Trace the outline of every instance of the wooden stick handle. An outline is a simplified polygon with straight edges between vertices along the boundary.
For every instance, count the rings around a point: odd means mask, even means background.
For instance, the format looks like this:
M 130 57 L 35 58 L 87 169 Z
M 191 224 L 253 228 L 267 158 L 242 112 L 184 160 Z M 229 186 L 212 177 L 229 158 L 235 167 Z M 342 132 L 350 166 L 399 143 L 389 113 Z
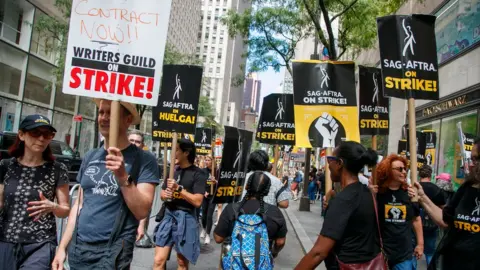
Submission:
M 375 185 L 377 184 L 377 179 L 376 168 L 376 164 L 372 169 L 372 184 Z M 373 135 L 372 138 L 372 149 L 375 151 L 377 151 L 377 135 Z
M 175 132 L 173 132 L 172 135 L 172 143 L 171 154 L 170 167 L 169 174 L 169 178 L 172 179 L 174 178 L 175 162 L 175 156 L 177 144 L 178 136 L 179 135 Z
M 167 178 L 167 168 L 168 164 L 167 160 L 168 150 L 168 143 L 166 142 L 164 142 L 163 155 L 163 173 L 162 177 L 164 182 Z
M 120 107 L 121 105 L 119 101 L 113 101 L 111 102 L 110 121 L 109 138 L 109 142 L 108 146 L 111 147 L 118 147 L 119 128 L 120 116 Z

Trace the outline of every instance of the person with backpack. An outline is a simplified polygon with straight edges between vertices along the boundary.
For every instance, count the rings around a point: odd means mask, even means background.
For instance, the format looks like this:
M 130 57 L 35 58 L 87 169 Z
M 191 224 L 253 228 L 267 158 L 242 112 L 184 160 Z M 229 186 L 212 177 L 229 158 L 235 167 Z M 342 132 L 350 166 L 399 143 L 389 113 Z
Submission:
M 297 270 L 304 270 L 315 269 L 324 259 L 327 269 L 370 269 L 381 270 L 386 269 L 384 258 L 381 252 L 381 238 L 374 196 L 368 187 L 359 182 L 358 175 L 365 165 L 376 165 L 377 153 L 371 149 L 367 149 L 357 142 L 348 141 L 341 143 L 327 159 L 332 181 L 341 184 L 342 190 L 333 197 L 328 204 L 324 221 L 320 234 L 312 249 L 305 255 L 295 268 Z
M 132 125 L 140 123 L 140 117 L 134 104 L 120 101 L 120 111 L 118 136 L 116 148 L 110 145 L 110 126 L 112 101 L 100 99 L 93 99 L 98 108 L 98 127 L 100 132 L 105 139 L 102 147 L 90 150 L 83 158 L 78 174 L 77 180 L 81 187 L 78 193 L 78 197 L 71 210 L 65 230 L 52 265 L 53 270 L 62 269 L 68 253 L 68 263 L 71 269 L 129 269 L 133 256 L 134 245 L 140 220 L 144 219 L 149 215 L 154 196 L 155 187 L 159 181 L 158 165 L 154 156 L 140 149 L 128 140 L 128 128 Z
M 264 202 L 264 197 L 268 194 L 271 183 L 270 178 L 263 172 L 256 171 L 249 176 L 246 187 L 247 193 L 239 203 L 229 204 L 223 211 L 217 226 L 214 231 L 214 238 L 217 243 L 223 243 L 228 237 L 231 242 L 231 246 L 227 254 L 224 254 L 222 258 L 222 265 L 223 269 L 249 269 L 268 270 L 273 269 L 274 263 L 272 257 L 276 258 L 284 246 L 286 241 L 287 227 L 285 219 L 279 208 L 275 205 Z
M 480 145 L 480 138 L 476 138 L 471 153 L 471 164 L 465 165 L 470 167 L 470 172 L 466 177 L 465 181 L 453 196 L 447 203 L 443 209 L 437 206 L 428 196 L 420 183 L 414 183 L 417 190 L 416 194 L 413 190 L 411 196 L 418 195 L 419 201 L 421 205 L 426 211 L 433 221 L 442 228 L 448 228 L 444 237 L 440 242 L 428 267 L 429 270 L 438 269 L 449 269 L 476 270 L 480 269 L 480 257 L 477 250 L 480 246 Z
M 161 197 L 164 202 L 165 207 L 162 215 L 159 219 L 159 223 L 155 229 L 155 244 L 154 269 L 164 269 L 166 266 L 166 262 L 173 247 L 174 247 L 177 255 L 177 269 L 188 269 L 190 263 L 195 264 L 200 254 L 200 248 L 199 225 L 196 218 L 196 214 L 204 199 L 206 182 L 209 176 L 201 169 L 193 165 L 196 154 L 196 150 L 194 142 L 183 138 L 178 141 L 175 151 L 175 159 L 178 166 L 175 171 L 173 179 L 169 179 L 162 185 Z
M 20 269 L 49 270 L 57 244 L 56 224 L 55 217 L 62 218 L 67 217 L 70 209 L 69 202 L 69 181 L 67 167 L 62 163 L 56 162 L 49 144 L 55 136 L 56 130 L 50 123 L 49 119 L 40 115 L 29 115 L 20 123 L 19 130 L 14 143 L 8 150 L 9 155 L 13 158 L 0 160 L 0 269 Z
M 436 242 L 438 234 L 438 227 L 430 217 L 423 207 L 420 207 L 420 216 L 422 219 L 423 232 L 424 244 L 424 253 L 426 260 L 428 266 L 434 254 L 436 246 Z M 424 164 L 419 170 L 420 183 L 426 195 L 438 207 L 443 208 L 445 204 L 445 198 L 443 193 L 441 189 L 437 186 L 431 182 L 432 172 L 432 168 L 428 165 Z M 417 260 L 414 256 L 412 259 L 414 269 L 418 268 L 417 267 Z M 416 241 L 413 237 L 414 242 L 413 242 L 416 247 Z

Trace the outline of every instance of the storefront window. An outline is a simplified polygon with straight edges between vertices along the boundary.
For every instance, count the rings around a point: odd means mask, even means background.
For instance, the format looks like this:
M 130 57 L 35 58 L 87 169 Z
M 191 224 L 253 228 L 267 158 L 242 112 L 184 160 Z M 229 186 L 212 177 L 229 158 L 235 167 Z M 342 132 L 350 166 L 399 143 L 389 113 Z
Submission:
M 458 121 L 462 123 L 462 129 L 464 133 L 477 134 L 477 110 L 442 119 L 441 124 L 441 128 L 440 141 L 438 155 L 438 168 L 437 173 L 450 173 L 455 189 L 456 189 L 464 182 L 464 176 L 461 167 L 461 159 L 457 126 Z
M 35 27 L 38 23 L 42 16 L 46 16 L 47 15 L 37 9 L 35 13 L 34 26 L 32 35 L 30 51 L 31 53 L 41 57 L 48 61 L 53 63 L 55 54 L 54 53 L 56 45 L 56 40 L 47 32 L 39 32 Z
M 79 102 L 79 114 L 85 116 L 92 118 L 96 117 L 95 116 L 96 106 L 92 99 L 92 98 L 85 97 L 81 96 Z
M 2 92 L 14 95 L 18 95 L 20 87 L 21 78 L 21 74 L 25 64 L 27 56 L 27 54 L 4 43 L 0 42 L 0 92 Z
M 458 0 L 451 0 L 440 10 L 436 14 L 437 17 L 435 30 L 436 34 L 437 52 L 439 63 L 441 63 L 451 58 L 479 42 L 480 40 L 480 32 L 478 23 L 480 20 L 480 2 L 476 1 Z
M 23 103 L 22 111 L 20 121 L 21 122 L 26 116 L 34 114 L 39 114 L 44 116 L 51 120 L 52 120 L 53 111 L 46 108 L 41 107 L 25 103 Z
M 62 141 L 68 143 L 69 137 L 72 131 L 73 115 L 59 112 L 55 112 L 53 116 L 53 126 L 56 128 L 57 132 L 55 137 L 55 141 L 56 140 Z
M 94 147 L 94 142 L 95 122 L 90 120 L 85 119 L 84 118 L 80 129 L 79 144 L 76 150 L 80 153 L 81 157 L 91 149 Z M 78 124 L 77 128 L 80 126 Z
M 62 93 L 62 85 L 58 85 L 56 86 L 55 99 L 55 107 L 67 110 L 73 113 L 75 109 L 75 104 L 76 96 Z
M 440 138 L 440 128 L 441 124 L 440 120 L 437 120 L 432 122 L 424 124 L 419 124 L 417 127 L 417 131 L 424 131 L 431 130 L 435 131 L 436 135 L 436 143 L 435 141 L 436 148 L 435 155 L 433 159 L 433 163 L 432 168 L 434 172 L 435 176 L 437 171 L 438 161 L 438 157 L 439 153 L 438 153 Z
M 14 123 L 16 119 L 15 119 L 17 114 L 16 113 L 17 110 L 20 106 L 20 102 L 16 101 L 10 99 L 0 98 L 0 130 L 3 131 L 13 131 L 14 129 Z
M 24 97 L 27 102 L 32 102 L 30 101 L 39 102 L 45 104 L 47 107 L 50 103 L 52 92 L 52 66 L 36 58 L 31 56 L 29 59 L 29 61 L 26 81 L 24 93 L 25 91 Z

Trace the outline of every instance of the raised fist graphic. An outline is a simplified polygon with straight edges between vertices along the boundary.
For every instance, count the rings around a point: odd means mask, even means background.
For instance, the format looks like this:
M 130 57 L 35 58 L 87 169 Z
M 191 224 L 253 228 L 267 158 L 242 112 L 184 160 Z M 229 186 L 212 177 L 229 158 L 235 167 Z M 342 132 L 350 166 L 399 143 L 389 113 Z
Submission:
M 427 165 L 432 165 L 432 157 L 431 153 L 427 153 L 426 157 L 426 161 Z
M 335 147 L 335 139 L 338 132 L 339 127 L 338 124 L 334 118 L 328 113 L 324 112 L 320 118 L 318 118 L 317 123 L 316 121 L 315 127 L 320 134 L 323 138 L 323 143 L 322 147 Z

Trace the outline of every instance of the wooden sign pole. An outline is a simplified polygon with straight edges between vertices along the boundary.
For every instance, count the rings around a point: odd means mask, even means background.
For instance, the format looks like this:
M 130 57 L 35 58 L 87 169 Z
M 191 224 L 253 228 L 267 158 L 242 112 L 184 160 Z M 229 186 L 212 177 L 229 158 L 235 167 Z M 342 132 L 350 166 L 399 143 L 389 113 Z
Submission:
M 109 147 L 118 147 L 119 128 L 120 118 L 120 107 L 121 105 L 119 101 L 113 101 L 111 102 L 110 115 L 110 119 L 109 140 Z
M 166 181 L 167 177 L 167 175 L 168 169 L 167 171 L 168 163 L 167 157 L 168 153 L 168 143 L 166 142 L 164 142 L 163 155 L 163 181 Z
M 375 185 L 377 184 L 377 179 L 376 168 L 376 164 L 372 169 L 372 184 Z M 372 149 L 375 151 L 377 151 L 377 135 L 373 135 L 372 138 Z
M 274 145 L 274 158 L 273 171 L 273 175 L 277 176 L 278 177 L 277 171 L 277 167 L 279 156 L 279 149 L 278 145 Z
M 414 186 L 414 184 L 417 180 L 417 150 L 416 131 L 415 108 L 415 100 L 412 98 L 408 98 L 408 109 L 409 131 L 409 139 L 410 161 L 410 173 L 411 185 Z M 412 202 L 418 201 L 418 198 L 412 198 Z
M 216 162 L 214 156 L 213 149 L 214 151 L 215 142 L 213 141 L 211 145 L 212 145 L 211 156 L 210 155 L 212 163 L 211 168 L 211 174 L 215 179 L 215 168 Z M 210 185 L 210 194 L 213 195 L 214 193 L 214 184 Z
M 332 184 L 329 167 L 328 162 L 326 159 L 325 166 L 325 194 L 329 194 L 329 193 L 332 189 Z M 325 150 L 326 157 L 325 158 L 332 155 L 332 149 L 331 147 L 327 147 Z M 326 198 L 327 202 L 330 198 Z
M 170 167 L 169 174 L 169 178 L 172 179 L 174 178 L 175 164 L 175 157 L 177 142 L 178 138 L 178 134 L 175 132 L 173 132 L 172 135 L 172 143 L 171 154 Z

